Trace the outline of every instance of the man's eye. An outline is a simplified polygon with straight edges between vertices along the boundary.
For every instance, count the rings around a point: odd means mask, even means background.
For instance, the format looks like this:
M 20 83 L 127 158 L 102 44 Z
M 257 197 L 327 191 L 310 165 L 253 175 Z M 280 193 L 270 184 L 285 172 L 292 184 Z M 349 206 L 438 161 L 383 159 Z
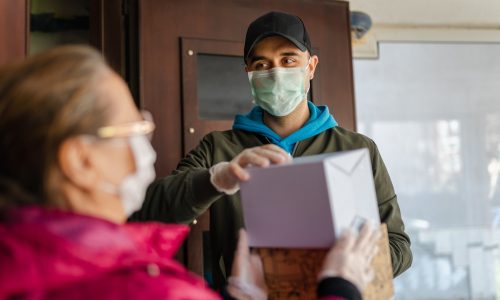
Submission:
M 291 64 L 295 63 L 295 59 L 291 58 L 285 58 L 284 61 L 284 63 L 288 65 Z
M 266 69 L 268 65 L 265 63 L 256 63 L 254 66 L 255 69 L 257 70 L 261 70 Z

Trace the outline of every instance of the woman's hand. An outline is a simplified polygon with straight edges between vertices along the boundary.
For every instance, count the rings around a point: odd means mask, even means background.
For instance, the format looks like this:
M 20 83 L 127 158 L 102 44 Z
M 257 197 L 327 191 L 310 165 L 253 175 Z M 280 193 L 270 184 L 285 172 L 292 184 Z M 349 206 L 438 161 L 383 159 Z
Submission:
M 367 284 L 372 280 L 374 275 L 370 264 L 373 258 L 378 251 L 377 242 L 380 236 L 379 231 L 373 229 L 372 223 L 366 223 L 362 228 L 358 236 L 351 230 L 338 239 L 325 258 L 322 269 L 318 277 L 318 281 L 327 277 L 341 277 L 351 282 L 357 287 L 359 291 L 363 291 Z
M 231 277 L 229 277 L 227 290 L 231 296 L 237 299 L 267 299 L 267 287 L 265 282 L 262 262 L 259 255 L 251 254 L 248 244 L 248 237 L 246 232 L 244 229 L 240 229 L 239 234 L 239 239 L 232 268 Z

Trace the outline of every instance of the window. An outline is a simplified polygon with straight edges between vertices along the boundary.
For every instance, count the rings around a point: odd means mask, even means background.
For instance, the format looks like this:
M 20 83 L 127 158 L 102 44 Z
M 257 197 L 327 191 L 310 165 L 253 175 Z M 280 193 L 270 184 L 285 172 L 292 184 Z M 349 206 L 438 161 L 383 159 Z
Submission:
M 199 100 L 199 115 L 201 119 L 222 120 L 233 120 L 236 114 L 245 114 L 249 112 L 253 106 L 253 100 L 243 58 L 240 56 L 198 54 L 198 69 L 197 88 Z
M 360 132 L 374 139 L 379 147 L 394 184 L 407 230 L 411 237 L 414 260 L 412 267 L 395 280 L 396 299 L 494 299 L 500 296 L 500 61 L 500 44 L 382 43 L 380 47 L 380 60 L 354 60 L 358 128 Z
M 89 44 L 89 30 L 90 26 L 89 21 L 89 0 L 72 1 L 58 0 L 30 0 L 30 26 L 29 49 L 29 54 L 37 53 L 64 44 Z

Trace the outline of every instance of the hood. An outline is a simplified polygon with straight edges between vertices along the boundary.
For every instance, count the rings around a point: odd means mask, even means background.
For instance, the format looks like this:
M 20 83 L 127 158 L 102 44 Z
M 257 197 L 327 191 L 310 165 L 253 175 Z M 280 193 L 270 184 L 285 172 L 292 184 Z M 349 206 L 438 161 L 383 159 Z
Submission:
M 247 115 L 236 115 L 233 125 L 233 129 L 242 130 L 259 134 L 268 138 L 270 142 L 280 147 L 291 154 L 296 143 L 321 133 L 326 130 L 337 126 L 337 123 L 331 114 L 330 114 L 327 106 L 317 106 L 313 103 L 309 101 L 308 104 L 310 115 L 309 120 L 298 130 L 286 137 L 282 138 L 263 122 L 263 109 L 258 106 L 254 107 Z

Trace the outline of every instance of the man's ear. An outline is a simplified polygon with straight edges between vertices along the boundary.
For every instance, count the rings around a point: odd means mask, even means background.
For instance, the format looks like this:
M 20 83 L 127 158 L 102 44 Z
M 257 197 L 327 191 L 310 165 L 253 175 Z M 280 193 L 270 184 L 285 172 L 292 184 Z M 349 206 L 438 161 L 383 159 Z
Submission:
M 312 55 L 310 61 L 309 66 L 311 71 L 309 80 L 310 79 L 311 81 L 314 77 L 315 72 L 318 62 L 319 64 L 319 59 L 317 55 Z
M 82 138 L 70 138 L 61 145 L 58 152 L 58 160 L 61 171 L 64 177 L 77 187 L 86 190 L 91 190 L 97 184 L 98 178 L 98 174 L 92 163 L 91 155 L 92 155 L 90 144 Z

